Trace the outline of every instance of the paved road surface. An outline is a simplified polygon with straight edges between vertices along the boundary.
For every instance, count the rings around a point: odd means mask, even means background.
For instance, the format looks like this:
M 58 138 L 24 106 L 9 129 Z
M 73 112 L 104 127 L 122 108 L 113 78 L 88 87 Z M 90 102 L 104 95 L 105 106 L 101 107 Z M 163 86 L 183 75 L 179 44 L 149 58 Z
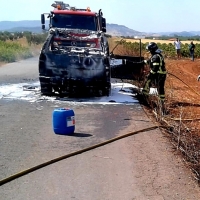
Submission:
M 0 199 L 5 200 L 69 200 L 151 200 L 195 200 L 200 199 L 200 191 L 193 179 L 189 170 L 183 164 L 179 156 L 175 154 L 168 140 L 163 133 L 157 129 L 150 131 L 141 133 L 115 142 L 99 148 L 53 164 L 17 179 L 0 187 Z M 95 144 L 126 133 L 146 128 L 154 125 L 144 112 L 139 104 L 115 104 L 111 105 L 95 104 L 79 104 L 63 101 L 59 102 L 51 101 L 43 101 L 31 102 L 16 100 L 9 100 L 1 99 L 0 102 L 0 153 L 0 180 L 21 171 L 55 158 Z M 10 64 L 0 67 L 0 84 L 13 83 L 20 83 L 38 80 L 37 67 L 37 57 L 23 61 Z M 52 111 L 58 107 L 70 107 L 74 110 L 76 119 L 76 130 L 74 136 L 63 136 L 54 134 L 52 128 Z

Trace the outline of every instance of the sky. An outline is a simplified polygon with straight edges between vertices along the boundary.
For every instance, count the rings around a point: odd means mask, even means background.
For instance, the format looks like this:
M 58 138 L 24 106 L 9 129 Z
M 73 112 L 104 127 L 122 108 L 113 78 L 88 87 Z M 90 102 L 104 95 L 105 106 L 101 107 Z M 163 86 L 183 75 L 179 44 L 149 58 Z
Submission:
M 161 32 L 169 32 L 192 31 L 200 31 L 199 21 L 200 17 L 200 0 L 121 0 L 123 1 L 115 0 L 68 0 L 64 2 L 69 4 L 78 8 L 85 8 L 90 7 L 92 11 L 98 12 L 101 8 L 107 23 L 112 23 L 116 24 L 123 25 L 134 30 L 142 32 L 152 32 L 156 33 Z M 33 20 L 40 20 L 41 13 L 48 13 L 54 8 L 50 6 L 55 1 L 45 0 L 9 0 L 5 1 L 1 0 L 0 1 L 3 1 L 3 6 L 1 10 L 0 17 L 0 21 L 10 21 Z

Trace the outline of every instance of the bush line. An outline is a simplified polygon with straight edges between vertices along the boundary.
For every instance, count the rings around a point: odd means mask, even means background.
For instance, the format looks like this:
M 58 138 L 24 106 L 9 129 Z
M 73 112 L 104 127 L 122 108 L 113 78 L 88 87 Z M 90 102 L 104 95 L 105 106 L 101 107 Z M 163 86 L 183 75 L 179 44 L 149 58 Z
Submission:
M 36 45 L 40 45 L 43 44 L 47 36 L 47 33 L 43 34 L 34 34 L 30 32 L 12 33 L 8 32 L 4 31 L 6 32 L 0 32 L 0 62 L 6 62 L 4 63 L 14 62 L 21 59 L 25 59 L 34 56 L 32 50 Z
M 125 40 L 124 40 L 120 42 L 119 46 L 115 49 L 116 54 L 123 54 L 133 56 L 139 56 L 140 54 L 140 47 L 139 42 L 128 42 Z M 162 50 L 162 54 L 167 58 L 176 58 L 176 53 L 174 45 L 171 43 L 157 43 L 158 47 Z M 190 41 L 187 42 L 189 43 L 182 44 L 181 47 L 181 53 L 182 57 L 189 58 L 190 56 L 189 47 Z M 146 53 L 147 55 L 146 46 L 149 44 L 147 43 L 141 43 L 141 55 L 145 57 Z M 196 43 L 195 46 L 196 46 L 195 51 L 195 56 L 196 58 L 200 58 L 200 44 Z M 115 44 L 119 43 L 119 41 L 116 41 Z

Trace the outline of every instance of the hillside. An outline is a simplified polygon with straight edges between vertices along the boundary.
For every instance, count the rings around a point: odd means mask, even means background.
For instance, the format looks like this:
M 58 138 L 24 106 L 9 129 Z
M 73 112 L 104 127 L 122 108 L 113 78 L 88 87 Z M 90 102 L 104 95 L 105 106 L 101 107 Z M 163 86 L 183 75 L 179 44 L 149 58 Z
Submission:
M 137 31 L 136 31 L 127 27 L 123 25 L 113 24 L 107 24 L 107 33 L 114 36 L 139 36 L 147 34 L 148 33 L 144 33 Z
M 0 31 L 18 32 L 25 31 L 30 31 L 36 33 L 40 33 L 42 32 L 40 20 L 35 20 L 31 21 L 14 21 L 16 22 L 10 21 L 4 21 L 0 22 Z M 124 25 L 112 24 L 107 23 L 107 34 L 109 34 L 115 36 L 129 36 L 142 35 L 143 33 L 136 31 L 125 26 Z M 46 20 L 46 28 L 48 23 Z
M 152 32 L 150 33 L 146 32 L 142 32 L 135 30 L 134 30 L 123 25 L 115 24 L 111 23 L 107 23 L 107 34 L 114 36 L 142 36 L 140 35 L 147 36 L 159 36 L 163 35 L 168 36 L 172 36 L 176 35 L 181 36 L 185 36 L 192 37 L 190 36 L 200 35 L 200 31 L 192 31 L 186 32 L 188 31 L 176 32 Z M 36 33 L 40 33 L 42 32 L 40 20 L 24 20 L 20 21 L 0 21 L 0 31 L 19 32 L 24 31 L 28 31 Z M 46 20 L 46 27 L 48 27 L 48 23 Z
M 183 32 L 162 32 L 158 34 L 162 35 L 171 36 L 173 37 L 175 35 L 187 37 L 190 37 L 200 35 L 200 31 L 189 31 L 191 32 L 185 31 L 181 31 Z
M 22 21 L 0 21 L 0 31 L 6 31 L 10 30 L 14 28 L 18 29 L 19 28 L 20 30 L 20 27 L 29 28 L 37 27 L 41 27 L 41 23 L 40 20 L 24 20 Z

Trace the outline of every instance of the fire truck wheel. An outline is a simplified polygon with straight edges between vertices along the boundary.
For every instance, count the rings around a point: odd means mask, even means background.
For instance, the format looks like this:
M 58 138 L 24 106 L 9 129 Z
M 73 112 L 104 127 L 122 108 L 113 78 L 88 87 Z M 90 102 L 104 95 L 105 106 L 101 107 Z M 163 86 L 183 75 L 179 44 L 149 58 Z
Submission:
M 42 83 L 40 84 L 41 86 L 41 91 L 42 95 L 47 95 L 48 96 L 52 95 L 52 86 L 47 84 Z

